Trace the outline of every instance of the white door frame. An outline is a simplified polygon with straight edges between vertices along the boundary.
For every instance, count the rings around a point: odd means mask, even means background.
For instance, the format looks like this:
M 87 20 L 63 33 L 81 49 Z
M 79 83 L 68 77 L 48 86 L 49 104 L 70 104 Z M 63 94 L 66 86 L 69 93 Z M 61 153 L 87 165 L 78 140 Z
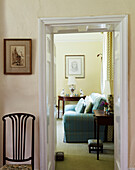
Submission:
M 46 78 L 45 67 L 46 56 L 45 51 L 45 35 L 46 35 L 45 31 L 47 26 L 57 26 L 55 27 L 62 25 L 71 24 L 72 26 L 78 24 L 82 25 L 87 24 L 103 24 L 110 23 L 115 25 L 116 24 L 121 24 L 121 28 L 120 32 L 122 33 L 122 44 L 121 42 L 122 49 L 121 74 L 122 78 L 121 85 L 121 93 L 122 91 L 121 101 L 122 105 L 121 106 L 122 119 L 121 124 L 121 151 L 122 151 L 120 156 L 121 162 L 121 170 L 127 170 L 128 168 L 128 16 L 126 15 L 116 15 L 112 16 L 100 16 L 92 17 L 60 18 L 41 18 L 37 21 L 39 21 L 39 120 L 40 136 L 39 141 L 40 139 L 40 170 L 47 170 L 47 155 L 46 150 L 47 144 L 46 137 L 47 133 L 46 124 L 46 120 L 44 115 L 46 110 L 45 99 L 45 82 Z

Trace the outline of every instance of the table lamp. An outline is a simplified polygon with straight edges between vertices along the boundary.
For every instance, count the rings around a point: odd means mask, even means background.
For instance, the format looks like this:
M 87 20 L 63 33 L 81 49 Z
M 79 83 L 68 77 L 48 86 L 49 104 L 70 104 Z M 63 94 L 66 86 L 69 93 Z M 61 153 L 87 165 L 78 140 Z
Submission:
M 75 82 L 75 77 L 73 76 L 69 76 L 68 79 L 68 83 L 71 94 L 70 97 L 73 97 L 73 94 L 75 90 L 76 80 Z

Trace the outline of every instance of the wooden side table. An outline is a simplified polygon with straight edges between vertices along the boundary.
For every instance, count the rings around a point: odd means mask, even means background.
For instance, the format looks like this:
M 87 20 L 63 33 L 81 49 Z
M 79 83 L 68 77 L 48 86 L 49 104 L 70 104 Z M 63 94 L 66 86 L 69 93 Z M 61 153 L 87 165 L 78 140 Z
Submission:
M 79 101 L 82 97 L 83 99 L 87 96 L 72 96 L 74 97 L 66 96 L 58 96 L 58 117 L 59 119 L 59 114 L 60 104 L 60 100 L 63 101 L 63 115 L 64 113 L 65 101 Z
M 94 137 L 96 140 L 96 123 L 97 125 L 97 160 L 99 160 L 99 131 L 100 125 L 114 125 L 114 115 L 108 115 L 104 114 L 104 111 L 100 110 L 94 110 Z

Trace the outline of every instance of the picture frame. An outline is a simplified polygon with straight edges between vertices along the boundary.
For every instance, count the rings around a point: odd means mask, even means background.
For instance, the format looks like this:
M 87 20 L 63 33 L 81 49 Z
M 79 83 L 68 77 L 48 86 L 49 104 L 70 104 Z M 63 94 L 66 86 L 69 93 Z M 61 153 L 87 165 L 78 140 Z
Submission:
M 70 76 L 75 76 L 75 78 L 85 78 L 85 55 L 65 55 L 65 78 L 68 78 Z
M 16 75 L 32 74 L 32 39 L 4 39 L 4 74 L 12 74 Z

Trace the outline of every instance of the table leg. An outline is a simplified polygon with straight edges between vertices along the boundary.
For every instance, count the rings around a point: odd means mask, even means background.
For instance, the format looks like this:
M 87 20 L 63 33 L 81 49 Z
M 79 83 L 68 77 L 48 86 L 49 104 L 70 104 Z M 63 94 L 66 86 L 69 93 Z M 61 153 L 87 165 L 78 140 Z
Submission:
M 94 117 L 94 139 L 96 139 L 96 121 Z
M 107 137 L 108 125 L 105 125 L 105 141 L 107 141 Z
M 59 114 L 60 104 L 60 100 L 58 100 L 58 120 L 59 118 Z
M 63 99 L 63 116 L 64 114 L 64 113 L 65 101 Z
M 97 121 L 97 160 L 99 160 L 99 125 Z

